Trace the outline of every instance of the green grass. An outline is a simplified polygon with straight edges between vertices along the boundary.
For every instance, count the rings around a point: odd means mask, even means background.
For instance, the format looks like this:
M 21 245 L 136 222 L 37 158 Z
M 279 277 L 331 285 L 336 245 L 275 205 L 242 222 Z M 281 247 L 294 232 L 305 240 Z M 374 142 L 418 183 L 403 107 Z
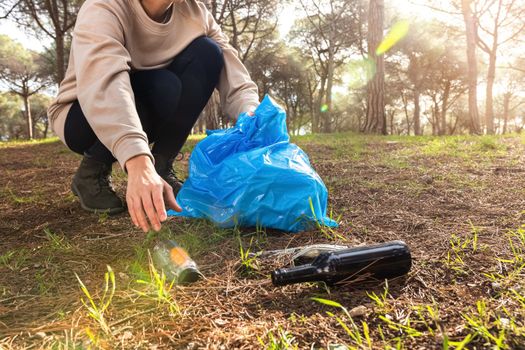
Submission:
M 191 153 L 191 152 L 196 144 L 200 141 L 206 137 L 206 135 L 204 134 L 198 134 L 194 135 L 190 135 L 187 140 L 185 144 L 183 146 L 180 152 L 184 154 Z
M 106 319 L 106 312 L 111 304 L 116 290 L 115 276 L 113 271 L 109 265 L 107 267 L 107 271 L 104 275 L 104 287 L 102 296 L 96 298 L 88 289 L 77 274 L 75 274 L 84 296 L 81 301 L 87 311 L 90 318 L 94 319 L 104 334 L 109 335 L 112 333 L 108 322 Z M 88 335 L 96 347 L 98 342 L 92 332 L 88 329 Z
M 464 323 L 464 330 L 461 335 L 450 335 L 453 327 L 444 325 L 443 314 L 435 300 L 432 304 L 394 305 L 395 301 L 389 293 L 387 284 L 382 293 L 366 292 L 372 303 L 374 316 L 379 322 L 372 325 L 364 321 L 358 322 L 353 319 L 348 309 L 337 301 L 321 298 L 311 298 L 316 302 L 339 309 L 340 313 L 327 312 L 328 316 L 333 317 L 348 336 L 345 346 L 352 349 L 360 349 L 383 348 L 388 349 L 411 348 L 409 344 L 431 344 L 428 339 L 434 339 L 434 345 L 439 343 L 442 349 L 468 349 L 475 343 L 477 348 L 512 349 L 525 341 L 525 290 L 522 281 L 525 264 L 525 225 L 506 233 L 511 249 L 511 256 L 507 258 L 498 257 L 497 254 L 492 255 L 492 262 L 497 270 L 504 270 L 503 274 L 494 272 L 485 274 L 492 283 L 498 283 L 501 292 L 491 298 L 481 298 L 460 313 Z M 463 275 L 481 275 L 470 260 L 473 255 L 480 253 L 487 253 L 490 247 L 480 242 L 481 229 L 469 221 L 470 232 L 462 237 L 453 235 L 450 239 L 450 246 L 445 263 L 450 269 Z M 446 308 L 447 302 L 440 304 Z
M 8 198 L 12 204 L 17 205 L 32 204 L 36 204 L 45 201 L 44 195 L 42 190 L 38 189 L 38 190 L 28 190 L 23 193 L 17 193 L 10 188 L 7 184 L 3 189 L 0 189 L 0 198 Z
M 24 248 L 19 249 L 7 251 L 7 252 L 0 255 L 0 267 L 4 267 L 10 269 L 8 270 L 17 271 L 23 267 L 30 256 L 30 251 Z
M 54 288 L 56 283 L 53 279 L 49 279 L 48 275 L 47 275 L 45 270 L 41 270 L 34 274 L 34 279 L 37 284 L 37 288 L 38 294 L 43 295 L 48 294 L 48 292 Z
M 54 233 L 51 229 L 47 228 L 44 231 L 45 236 L 49 243 L 49 247 L 53 250 L 60 251 L 68 251 L 72 249 L 72 245 L 67 238 L 67 237 Z
M 406 169 L 410 168 L 410 165 L 409 158 L 405 156 L 406 157 L 402 156 L 393 157 L 391 153 L 384 153 L 382 159 L 381 159 L 379 164 L 380 164 L 389 168 L 400 170 Z
M 329 156 L 334 159 L 356 161 L 362 158 L 366 151 L 366 148 L 371 139 L 365 135 L 363 135 L 352 133 L 340 133 L 328 136 L 321 134 L 311 135 L 295 136 L 291 138 L 291 142 L 295 143 L 306 150 L 313 149 L 316 155 L 323 158 Z M 324 146 L 320 152 L 316 150 L 315 146 Z
M 330 135 L 321 134 L 298 136 L 293 137 L 291 141 L 306 149 L 312 149 L 316 157 L 324 158 L 329 155 L 331 159 L 354 161 L 358 161 L 365 157 L 370 158 L 376 164 L 399 170 L 410 168 L 413 164 L 412 159 L 423 156 L 439 159 L 445 157 L 457 158 L 474 165 L 478 163 L 485 163 L 491 160 L 505 155 L 508 149 L 507 140 L 511 137 L 504 137 L 492 135 L 478 136 L 465 135 L 440 137 L 434 136 L 417 136 L 419 137 L 365 135 L 348 132 Z M 393 149 L 378 151 L 376 144 L 392 143 Z M 317 152 L 315 145 L 324 147 L 321 152 Z M 378 152 L 382 155 L 377 157 Z
M 424 239 L 414 241 L 424 245 L 414 249 L 414 267 L 406 282 L 392 282 L 383 289 L 360 284 L 349 288 L 323 288 L 322 283 L 276 288 L 271 286 L 267 276 L 278 262 L 253 259 L 251 252 L 307 242 L 338 240 L 338 232 L 316 227 L 310 233 L 295 235 L 268 233 L 261 226 L 254 229 L 219 229 L 205 220 L 174 219 L 166 224 L 163 232 L 143 236 L 138 230 L 127 236 L 131 227 L 126 216 L 114 219 L 104 215 L 83 217 L 90 227 L 70 235 L 67 226 L 59 226 L 50 215 L 40 227 L 35 249 L 11 247 L 0 254 L 0 272 L 21 281 L 18 285 L 1 279 L 0 299 L 16 298 L 21 292 L 42 298 L 35 300 L 35 307 L 45 307 L 46 299 L 63 298 L 56 306 L 47 306 L 46 327 L 75 324 L 72 330 L 47 331 L 47 343 L 34 345 L 39 341 L 28 337 L 25 345 L 49 349 L 114 348 L 147 347 L 156 343 L 180 345 L 174 333 L 195 338 L 220 335 L 220 341 L 230 341 L 245 324 L 249 335 L 239 341 L 240 346 L 258 346 L 265 349 L 295 349 L 316 347 L 329 349 L 327 339 L 337 339 L 330 349 L 388 349 L 425 347 L 447 349 L 518 348 L 525 343 L 525 226 L 513 227 L 519 215 L 510 211 L 497 218 L 478 216 L 479 190 L 491 190 L 495 183 L 487 181 L 494 166 L 521 166 L 509 145 L 517 145 L 516 154 L 522 154 L 525 138 L 461 136 L 447 137 L 383 137 L 345 133 L 336 135 L 308 135 L 293 138 L 323 170 L 326 183 L 342 193 L 330 193 L 337 198 L 336 212 L 358 214 L 343 218 L 355 222 L 355 236 L 346 237 L 352 243 L 377 241 L 406 234 L 404 223 L 389 221 L 394 213 L 396 218 L 414 220 L 416 215 L 424 217 L 429 232 L 442 235 L 428 250 Z M 148 252 L 158 235 L 175 240 L 198 262 L 202 260 L 212 277 L 189 287 L 174 285 L 151 263 Z M 433 196 L 445 198 L 440 191 L 450 191 L 472 208 L 472 223 L 460 209 L 448 222 L 446 216 L 433 220 L 434 211 L 425 212 L 392 206 L 386 218 L 378 219 L 382 212 L 366 212 L 370 207 L 381 208 L 381 199 L 414 199 L 423 194 L 429 202 Z M 38 193 L 19 193 L 14 188 L 1 194 L 11 209 L 23 210 L 22 204 L 39 204 L 41 199 L 30 197 Z M 92 240 L 82 235 L 88 230 L 123 234 L 115 238 Z M 120 343 L 125 330 L 131 331 L 140 344 Z M 366 315 L 349 315 L 356 306 L 367 306 Z M 332 164 L 344 166 L 345 175 L 325 169 Z M 125 182 L 125 174 L 119 170 L 114 173 L 119 186 Z M 207 317 L 208 308 L 217 314 L 209 315 L 212 322 L 218 319 L 229 323 L 213 325 Z M 509 187 L 509 199 L 521 188 L 516 179 L 515 188 Z M 239 271 L 239 265 L 253 272 L 249 279 Z M 184 151 L 189 151 L 202 135 L 191 139 Z M 366 204 L 360 203 L 365 190 L 372 190 Z M 214 306 L 216 302 L 233 306 L 226 311 Z M 106 271 L 102 280 L 100 271 L 108 263 L 115 269 Z M 456 210 L 450 202 L 435 210 Z M 12 307 L 33 302 L 20 298 Z M 421 180 L 424 175 L 432 176 L 432 183 Z M 258 293 L 262 298 L 253 301 L 248 298 Z M 202 328 L 194 328 L 192 322 L 202 322 Z M 34 164 L 47 165 L 45 161 L 36 160 Z M 72 271 L 80 275 L 77 282 Z M 480 171 L 471 175 L 470 168 Z
M 235 237 L 237 233 L 236 228 L 228 229 L 223 229 L 215 227 L 211 222 L 203 219 L 199 219 L 195 220 L 184 220 L 184 222 L 174 228 L 173 229 L 170 237 L 187 250 L 190 255 L 198 255 L 211 249 L 216 245 L 226 239 Z
M 260 338 L 262 337 L 257 337 L 260 344 L 265 350 L 296 350 L 300 348 L 298 346 L 295 342 L 295 338 L 287 332 L 280 327 L 279 327 L 275 333 L 271 331 L 266 334 L 266 339 Z
M 238 240 L 239 246 L 239 250 L 240 262 L 243 274 L 245 274 L 249 276 L 254 274 L 260 270 L 259 263 L 257 259 L 257 254 L 252 255 L 253 243 L 254 237 L 251 237 L 249 245 L 247 247 L 243 246 L 242 241 L 239 236 Z
M 0 149 L 3 148 L 17 147 L 24 146 L 37 146 L 39 145 L 55 143 L 60 141 L 58 137 L 49 137 L 45 139 L 22 140 L 15 140 L 4 142 L 0 142 Z
M 500 140 L 498 136 L 493 136 L 487 135 L 485 136 L 454 136 L 441 138 L 437 138 L 430 140 L 421 148 L 422 154 L 426 156 L 437 157 L 449 156 L 466 160 L 470 160 L 475 156 L 493 158 L 504 154 L 508 147 Z
M 435 174 L 435 182 L 445 187 L 460 189 L 469 189 L 477 191 L 482 191 L 487 189 L 487 185 L 483 179 L 476 178 L 472 178 L 464 174 L 460 174 L 453 172 L 446 172 L 446 173 Z
M 497 256 L 496 259 L 497 264 L 492 271 L 489 271 L 483 274 L 497 290 L 497 296 L 502 297 L 513 298 L 517 296 L 515 286 L 522 286 L 521 280 L 525 271 L 525 225 L 522 225 L 516 229 L 505 232 L 508 242 L 508 246 L 511 252 L 509 256 Z M 525 303 L 521 306 L 525 307 Z
M 148 251 L 148 267 L 149 275 L 142 279 L 137 279 L 135 282 L 138 288 L 134 291 L 142 298 L 152 300 L 156 303 L 158 307 L 166 307 L 171 315 L 175 315 L 181 312 L 172 292 L 174 286 L 176 281 L 174 280 L 169 281 L 163 271 L 156 268 L 153 263 L 151 256 Z
M 331 312 L 326 312 L 328 316 L 334 318 L 337 322 L 344 330 L 348 336 L 352 346 L 355 346 L 360 349 L 372 349 L 372 341 L 370 337 L 370 330 L 368 325 L 369 324 L 363 321 L 359 327 L 353 319 L 346 307 L 339 303 L 328 299 L 313 297 L 312 300 L 321 304 L 340 309 L 343 313 L 343 316 L 338 316 Z

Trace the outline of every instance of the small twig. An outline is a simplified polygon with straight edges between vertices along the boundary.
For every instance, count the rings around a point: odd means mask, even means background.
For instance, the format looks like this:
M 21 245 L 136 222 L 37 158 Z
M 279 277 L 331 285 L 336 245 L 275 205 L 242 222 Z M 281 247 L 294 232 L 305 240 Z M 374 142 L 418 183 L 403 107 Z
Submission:
M 430 289 L 429 287 L 420 276 L 416 276 L 415 279 L 421 283 L 426 289 Z
M 51 332 L 64 331 L 62 330 L 72 329 L 67 325 L 65 325 L 61 327 L 57 326 L 51 327 L 47 325 L 46 325 L 41 326 L 36 328 L 28 329 L 24 327 L 18 328 L 8 328 L 7 332 L 3 333 L 3 335 L 12 335 L 17 334 L 23 332 L 36 333 L 41 331 L 46 333 Z
M 138 316 L 152 312 L 158 309 L 156 308 L 158 307 L 154 307 L 131 315 L 120 320 L 114 322 L 109 325 L 111 327 L 113 327 L 123 323 L 137 316 Z
M 18 296 L 13 296 L 8 298 L 2 299 L 1 298 L 0 303 L 3 303 L 8 301 L 17 299 L 21 298 L 32 297 L 39 297 L 36 295 L 16 295 Z
M 122 236 L 129 235 L 129 233 L 113 234 L 104 234 L 96 233 L 91 235 L 95 236 L 99 236 L 103 235 L 102 237 L 90 238 L 84 238 L 84 240 L 89 241 L 98 241 L 103 240 L 110 239 Z

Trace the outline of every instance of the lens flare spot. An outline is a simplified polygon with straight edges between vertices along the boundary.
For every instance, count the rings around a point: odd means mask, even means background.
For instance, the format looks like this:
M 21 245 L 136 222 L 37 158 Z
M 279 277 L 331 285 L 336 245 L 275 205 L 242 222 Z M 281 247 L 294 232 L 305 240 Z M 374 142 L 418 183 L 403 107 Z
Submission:
M 386 35 L 376 50 L 376 55 L 381 55 L 385 53 L 393 47 L 393 46 L 407 35 L 410 25 L 408 20 L 402 20 L 397 22 L 392 26 L 390 30 Z
M 321 112 L 324 113 L 328 111 L 329 109 L 328 105 L 327 104 L 323 104 L 320 109 Z
M 344 80 L 350 88 L 355 89 L 360 88 L 364 86 L 372 79 L 376 72 L 376 65 L 373 59 L 368 58 L 359 59 L 351 61 L 347 67 L 347 71 Z

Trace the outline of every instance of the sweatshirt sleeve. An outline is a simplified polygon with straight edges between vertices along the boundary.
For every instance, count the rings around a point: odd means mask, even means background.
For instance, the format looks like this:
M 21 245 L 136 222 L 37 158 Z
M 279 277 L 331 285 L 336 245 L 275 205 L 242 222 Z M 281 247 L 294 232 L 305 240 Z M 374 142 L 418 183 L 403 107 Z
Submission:
M 147 155 L 153 160 L 146 135 L 142 128 L 138 114 L 135 107 L 134 96 L 131 86 L 129 74 L 131 61 L 130 55 L 124 45 L 124 33 L 117 15 L 100 2 L 83 7 L 78 16 L 73 35 L 72 48 L 77 84 L 77 97 L 88 122 L 99 139 L 113 154 L 123 168 L 127 160 L 141 154 Z
M 228 39 L 214 19 L 210 12 L 202 5 L 207 18 L 207 36 L 216 41 L 222 50 L 224 58 L 224 66 L 219 79 L 218 88 L 221 101 L 221 105 L 227 116 L 232 119 L 236 120 L 239 114 L 256 108 L 259 104 L 258 87 L 252 80 L 246 68 L 240 60 L 237 52 L 229 43 Z

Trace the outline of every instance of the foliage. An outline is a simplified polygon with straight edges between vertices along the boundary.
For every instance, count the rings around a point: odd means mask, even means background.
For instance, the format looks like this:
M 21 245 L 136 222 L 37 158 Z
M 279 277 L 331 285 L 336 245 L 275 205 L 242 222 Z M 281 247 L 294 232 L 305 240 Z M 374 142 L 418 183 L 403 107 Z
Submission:
M 106 334 L 111 334 L 111 330 L 106 319 L 106 312 L 110 305 L 114 296 L 116 287 L 115 280 L 115 276 L 112 269 L 108 264 L 107 271 L 104 275 L 104 288 L 102 296 L 97 301 L 93 294 L 90 292 L 77 274 L 75 274 L 81 289 L 86 299 L 81 298 L 81 302 L 87 310 L 89 317 L 93 318 L 97 322 L 101 329 Z
M 0 141 L 7 141 L 11 139 L 17 139 L 22 137 L 24 133 L 25 123 L 20 109 L 21 101 L 19 96 L 11 93 L 0 93 Z
M 266 343 L 261 337 L 257 337 L 259 342 L 265 350 L 297 350 L 298 346 L 294 344 L 294 337 L 285 331 L 280 327 L 279 327 L 277 331 L 277 336 L 271 330 L 267 335 L 268 340 Z
M 0 35 L 0 82 L 6 85 L 10 92 L 21 97 L 24 104 L 24 115 L 26 122 L 26 137 L 32 140 L 34 131 L 33 118 L 31 111 L 31 106 L 30 97 L 36 94 L 50 83 L 48 78 L 40 69 L 42 57 L 38 53 L 25 49 L 21 44 L 10 39 L 8 36 Z M 37 118 L 40 119 L 42 114 L 40 110 Z
M 148 250 L 148 260 L 149 276 L 143 279 L 136 280 L 137 283 L 145 288 L 142 290 L 136 290 L 136 293 L 140 296 L 147 299 L 153 300 L 160 306 L 165 305 L 171 314 L 179 314 L 179 308 L 172 294 L 172 290 L 175 284 L 175 280 L 169 281 L 163 271 L 158 271 L 153 263 L 150 252 Z
M 520 107 L 525 103 L 523 79 L 525 72 L 519 48 L 525 32 L 525 26 L 520 19 L 525 11 L 522 2 L 515 0 L 449 1 L 428 1 L 423 5 L 405 6 L 402 2 L 386 1 L 383 30 L 389 43 L 381 56 L 385 58 L 385 105 L 387 132 L 391 134 L 423 134 L 442 135 L 472 132 L 504 133 L 523 130 L 525 123 Z M 369 83 L 377 74 L 377 63 L 367 56 L 368 49 L 366 41 L 369 28 L 367 21 L 368 2 L 341 0 L 289 0 L 281 2 L 274 0 L 207 0 L 206 5 L 227 36 L 259 88 L 260 97 L 267 93 L 273 95 L 285 107 L 290 134 L 297 135 L 312 132 L 355 131 L 364 130 L 368 108 Z M 9 79 L 10 89 L 23 97 L 20 104 L 46 80 L 59 84 L 64 75 L 72 39 L 71 32 L 83 0 L 52 1 L 30 0 L 4 0 L 0 6 L 0 19 L 5 17 L 21 26 L 30 35 L 46 38 L 52 42 L 39 54 L 21 48 L 20 44 L 12 43 L 4 35 L 0 40 L 0 65 L 9 69 L 3 69 L 4 90 Z M 35 133 L 35 137 L 46 137 L 48 128 L 43 106 L 50 101 L 32 102 L 17 110 L 0 98 L 0 139 L 15 139 Z M 214 95 L 195 129 L 201 131 L 231 125 L 220 109 L 218 98 Z M 473 111 L 472 89 L 467 82 L 476 80 L 486 92 L 477 97 L 477 105 L 485 104 L 486 126 L 479 124 L 477 114 Z M 464 20 L 470 18 L 470 30 L 477 26 L 476 44 L 468 50 L 474 52 L 477 44 L 478 55 L 468 58 L 466 54 L 467 38 L 472 41 L 472 34 L 466 35 Z M 388 34 L 392 28 L 399 28 L 402 22 L 403 32 L 395 41 Z M 293 22 L 290 31 L 281 33 L 287 21 Z M 23 73 L 28 86 L 19 88 Z

